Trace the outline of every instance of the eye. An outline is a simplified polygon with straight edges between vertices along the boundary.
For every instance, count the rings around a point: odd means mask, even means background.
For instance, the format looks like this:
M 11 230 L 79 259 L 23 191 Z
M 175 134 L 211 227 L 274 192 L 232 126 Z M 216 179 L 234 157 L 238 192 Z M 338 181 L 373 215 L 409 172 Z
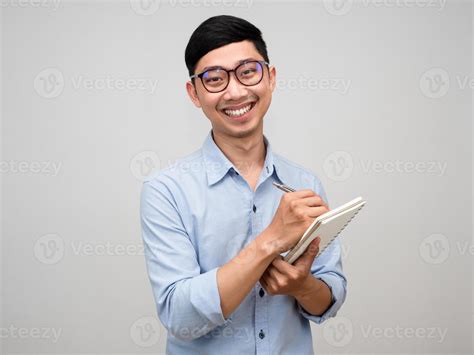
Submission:
M 226 76 L 225 78 L 226 72 L 218 69 L 213 69 L 215 70 L 210 70 L 204 73 L 202 77 L 203 81 L 206 85 L 214 86 L 221 85 L 225 82 L 226 78 Z
M 208 83 L 215 83 L 223 80 L 221 79 L 223 78 L 217 77 L 210 77 L 208 78 L 204 78 L 205 82 Z
M 242 73 L 242 75 L 247 75 L 252 74 L 256 72 L 256 70 L 252 68 L 253 69 L 245 69 Z

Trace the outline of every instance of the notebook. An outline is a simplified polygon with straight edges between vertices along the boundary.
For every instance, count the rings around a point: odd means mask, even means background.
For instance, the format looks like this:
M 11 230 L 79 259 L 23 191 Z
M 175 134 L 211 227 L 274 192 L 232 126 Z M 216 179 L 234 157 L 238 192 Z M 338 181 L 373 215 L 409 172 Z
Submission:
M 305 251 L 311 242 L 318 236 L 320 237 L 319 251 L 316 258 L 323 252 L 355 216 L 364 205 L 366 201 L 361 198 L 363 197 L 357 197 L 351 201 L 335 209 L 329 211 L 317 217 L 305 232 L 297 244 L 285 255 L 283 259 L 291 264 L 293 264 Z

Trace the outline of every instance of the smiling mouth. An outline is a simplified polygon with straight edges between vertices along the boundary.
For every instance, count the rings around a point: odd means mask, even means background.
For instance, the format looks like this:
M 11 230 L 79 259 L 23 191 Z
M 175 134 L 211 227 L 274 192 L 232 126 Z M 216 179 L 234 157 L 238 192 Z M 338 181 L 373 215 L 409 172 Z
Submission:
M 256 102 L 257 101 L 249 103 L 245 106 L 238 109 L 225 109 L 221 110 L 224 114 L 230 117 L 234 118 L 238 118 L 246 114 L 247 113 L 255 106 Z

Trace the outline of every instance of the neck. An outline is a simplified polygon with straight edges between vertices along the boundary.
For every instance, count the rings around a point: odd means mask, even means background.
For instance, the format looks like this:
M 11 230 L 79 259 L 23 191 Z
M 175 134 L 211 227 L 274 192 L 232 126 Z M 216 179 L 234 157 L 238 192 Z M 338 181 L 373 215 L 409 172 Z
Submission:
M 247 176 L 259 171 L 263 168 L 266 154 L 266 147 L 263 138 L 263 131 L 258 134 L 245 137 L 237 137 L 239 138 L 223 136 L 213 130 L 212 131 L 213 140 L 223 153 L 232 163 L 243 176 Z

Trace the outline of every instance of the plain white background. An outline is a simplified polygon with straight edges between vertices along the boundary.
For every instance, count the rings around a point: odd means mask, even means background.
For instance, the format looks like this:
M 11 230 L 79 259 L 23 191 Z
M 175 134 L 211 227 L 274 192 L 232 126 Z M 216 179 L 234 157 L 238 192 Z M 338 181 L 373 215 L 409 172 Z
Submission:
M 164 353 L 167 332 L 158 321 L 144 261 L 139 220 L 139 196 L 143 177 L 153 170 L 163 168 L 200 147 L 210 128 L 209 120 L 187 98 L 184 85 L 187 77 L 183 51 L 193 30 L 205 19 L 216 14 L 232 14 L 249 20 L 262 30 L 272 64 L 277 68 L 278 85 L 265 120 L 265 132 L 276 152 L 312 170 L 320 177 L 333 207 L 361 194 L 369 203 L 343 234 L 343 266 L 348 279 L 348 297 L 337 317 L 319 326 L 312 324 L 315 352 L 319 353 L 473 353 L 472 124 L 473 63 L 472 3 L 459 0 L 261 1 L 257 0 L 209 1 L 204 0 L 118 1 L 1 1 L 2 103 L 1 177 L 2 181 L 2 298 L 1 331 L 2 353 Z

